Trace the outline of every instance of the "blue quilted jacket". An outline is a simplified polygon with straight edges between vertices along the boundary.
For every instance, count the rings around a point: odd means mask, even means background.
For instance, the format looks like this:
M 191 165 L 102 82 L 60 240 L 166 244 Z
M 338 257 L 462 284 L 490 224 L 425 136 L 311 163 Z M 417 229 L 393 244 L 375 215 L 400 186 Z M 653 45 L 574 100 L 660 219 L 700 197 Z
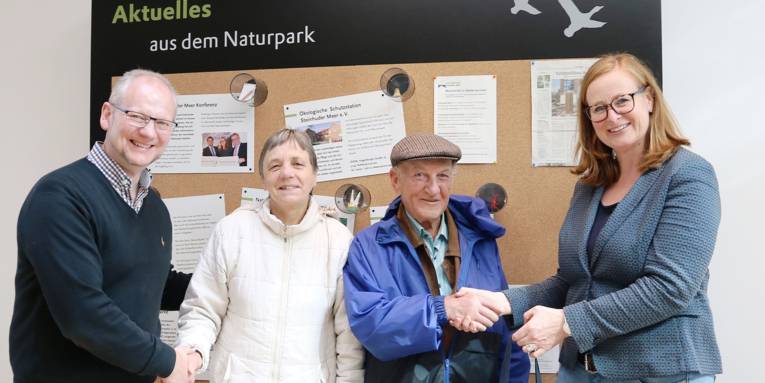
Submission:
M 442 296 L 432 296 L 416 253 L 399 224 L 396 215 L 400 202 L 398 198 L 391 203 L 383 220 L 359 233 L 352 242 L 344 272 L 345 303 L 352 331 L 367 350 L 365 382 L 498 382 L 500 374 L 500 366 L 504 366 L 503 375 L 508 377 L 504 382 L 528 382 L 529 361 L 526 355 L 509 338 L 511 334 L 507 322 L 500 320 L 485 333 L 473 334 L 457 333 L 451 343 L 450 351 L 440 353 L 442 329 L 447 323 Z M 500 291 L 508 288 L 499 257 L 496 238 L 505 234 L 505 229 L 490 218 L 484 203 L 471 197 L 451 195 L 448 208 L 454 219 L 459 233 L 461 260 L 457 288 L 464 286 Z

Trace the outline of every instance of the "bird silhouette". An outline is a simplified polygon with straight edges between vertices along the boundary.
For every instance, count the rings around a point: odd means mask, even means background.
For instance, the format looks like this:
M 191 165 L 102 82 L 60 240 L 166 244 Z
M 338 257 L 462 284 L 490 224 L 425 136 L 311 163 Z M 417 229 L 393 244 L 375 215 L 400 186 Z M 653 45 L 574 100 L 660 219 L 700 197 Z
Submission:
M 522 11 L 526 12 L 532 15 L 536 15 L 542 13 L 534 7 L 529 4 L 529 0 L 515 0 L 514 5 L 511 9 L 511 14 L 517 14 Z
M 581 12 L 572 0 L 557 0 L 570 19 L 570 24 L 563 32 L 566 37 L 571 37 L 578 31 L 584 28 L 600 28 L 607 23 L 594 20 L 590 19 L 595 13 L 601 10 L 604 6 L 596 6 L 586 13 Z

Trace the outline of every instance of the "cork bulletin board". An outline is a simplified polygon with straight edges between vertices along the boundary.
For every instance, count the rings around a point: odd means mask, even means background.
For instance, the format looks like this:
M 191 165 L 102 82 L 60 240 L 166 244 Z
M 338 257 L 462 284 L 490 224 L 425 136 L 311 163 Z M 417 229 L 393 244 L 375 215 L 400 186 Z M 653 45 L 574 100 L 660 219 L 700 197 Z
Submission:
M 160 19 L 145 23 L 146 13 L 127 16 L 124 1 L 92 1 L 90 129 L 89 146 L 105 137 L 98 123 L 101 103 L 109 97 L 109 84 L 115 76 L 138 66 L 169 74 L 181 94 L 229 93 L 229 84 L 234 75 L 245 72 L 266 83 L 270 92 L 266 103 L 256 108 L 253 131 L 245 139 L 256 156 L 247 159 L 254 162 L 266 137 L 284 125 L 283 105 L 379 90 L 379 79 L 386 70 L 396 66 L 405 70 L 415 81 L 415 94 L 403 104 L 407 134 L 433 130 L 433 80 L 434 76 L 497 75 L 497 164 L 459 165 L 453 193 L 473 195 L 481 184 L 492 182 L 502 185 L 508 192 L 508 205 L 495 217 L 508 231 L 499 241 L 504 270 L 511 284 L 537 282 L 556 271 L 557 235 L 576 179 L 567 168 L 531 168 L 530 87 L 530 59 L 557 59 L 591 57 L 614 51 L 631 52 L 647 62 L 661 82 L 662 72 L 661 0 L 623 1 L 605 0 L 596 5 L 581 1 L 487 2 L 479 7 L 462 0 L 439 0 L 436 7 L 429 1 L 394 2 L 383 0 L 318 2 L 306 0 L 275 2 L 203 0 L 208 12 L 198 18 L 175 17 L 181 12 L 163 12 Z M 238 206 L 242 187 L 262 187 L 258 174 L 160 174 L 153 183 L 166 197 L 224 193 L 227 213 Z M 372 192 L 372 206 L 386 205 L 394 196 L 386 174 L 318 183 L 316 194 L 331 195 L 343 183 L 363 184 Z M 226 36 L 287 36 L 302 33 L 305 38 L 289 42 L 231 43 Z M 142 9 L 173 9 L 174 1 L 152 3 Z M 357 216 L 355 231 L 368 226 L 367 212 Z M 202 47 L 183 43 L 194 38 L 203 40 Z
M 376 65 L 229 71 L 171 74 L 167 76 L 175 86 L 179 94 L 228 93 L 230 80 L 239 73 L 248 73 L 265 82 L 269 91 L 267 100 L 255 109 L 254 138 L 255 162 L 267 137 L 284 126 L 283 105 L 288 104 L 378 90 L 380 77 L 385 70 L 394 67 L 403 68 L 415 82 L 414 96 L 403 102 L 406 134 L 433 131 L 434 107 L 433 79 L 437 76 L 478 75 L 496 75 L 497 82 L 497 164 L 459 164 L 452 193 L 473 195 L 482 184 L 492 182 L 502 185 L 508 192 L 507 204 L 494 218 L 508 230 L 498 242 L 505 273 L 510 284 L 525 284 L 537 282 L 553 274 L 557 267 L 557 245 L 558 231 L 565 215 L 576 179 L 566 167 L 532 168 L 531 163 L 531 125 L 530 62 L 525 60 Z M 246 187 L 262 188 L 262 183 L 256 169 L 255 173 L 235 174 L 157 174 L 152 183 L 165 198 L 221 193 L 225 194 L 226 214 L 240 205 L 241 188 Z M 372 194 L 372 206 L 387 205 L 395 196 L 387 174 L 319 182 L 314 194 L 333 196 L 338 186 L 348 183 L 363 184 Z M 369 225 L 369 211 L 357 215 L 355 233 Z M 544 381 L 554 381 L 554 374 L 546 375 Z

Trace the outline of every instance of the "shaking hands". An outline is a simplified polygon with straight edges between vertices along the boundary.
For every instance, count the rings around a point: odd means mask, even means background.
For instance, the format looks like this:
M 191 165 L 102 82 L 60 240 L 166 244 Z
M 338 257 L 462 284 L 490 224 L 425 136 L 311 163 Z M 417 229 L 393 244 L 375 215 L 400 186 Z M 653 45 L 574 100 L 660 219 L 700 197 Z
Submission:
M 195 374 L 196 372 L 202 364 L 201 355 L 195 351 L 187 347 L 176 347 L 175 349 L 176 359 L 174 369 L 168 377 L 159 379 L 163 383 L 193 383 L 195 380 Z
M 510 314 L 511 310 L 509 302 L 503 293 L 471 288 L 463 287 L 455 294 L 445 297 L 445 306 L 449 323 L 460 331 L 470 332 L 474 333 L 484 331 L 491 326 L 498 320 L 500 316 Z
M 464 287 L 456 293 L 445 298 L 445 304 L 448 318 L 451 325 L 461 331 L 474 333 L 484 331 L 491 326 L 503 315 L 509 315 L 511 311 L 510 303 L 504 293 Z M 535 306 L 523 314 L 524 325 L 514 332 L 512 339 L 528 353 L 533 357 L 539 357 L 547 351 L 560 344 L 571 332 L 566 322 L 563 310 L 540 306 Z

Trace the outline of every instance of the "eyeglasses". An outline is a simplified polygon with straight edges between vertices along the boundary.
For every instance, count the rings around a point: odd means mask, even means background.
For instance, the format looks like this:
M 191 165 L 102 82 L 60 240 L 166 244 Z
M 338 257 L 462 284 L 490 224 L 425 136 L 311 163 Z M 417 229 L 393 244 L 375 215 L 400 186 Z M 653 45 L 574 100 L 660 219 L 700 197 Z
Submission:
M 644 85 L 634 92 L 617 97 L 607 105 L 602 104 L 584 107 L 584 111 L 588 118 L 593 122 L 600 122 L 606 119 L 608 115 L 608 110 L 609 108 L 619 115 L 631 112 L 635 108 L 634 96 L 644 92 L 648 88 Z
M 172 131 L 172 129 L 179 125 L 174 121 L 156 118 L 142 113 L 123 109 L 122 108 L 110 103 L 111 106 L 117 110 L 122 112 L 126 115 L 128 123 L 137 128 L 142 128 L 148 125 L 149 122 L 153 120 L 156 129 L 161 132 L 166 133 Z

